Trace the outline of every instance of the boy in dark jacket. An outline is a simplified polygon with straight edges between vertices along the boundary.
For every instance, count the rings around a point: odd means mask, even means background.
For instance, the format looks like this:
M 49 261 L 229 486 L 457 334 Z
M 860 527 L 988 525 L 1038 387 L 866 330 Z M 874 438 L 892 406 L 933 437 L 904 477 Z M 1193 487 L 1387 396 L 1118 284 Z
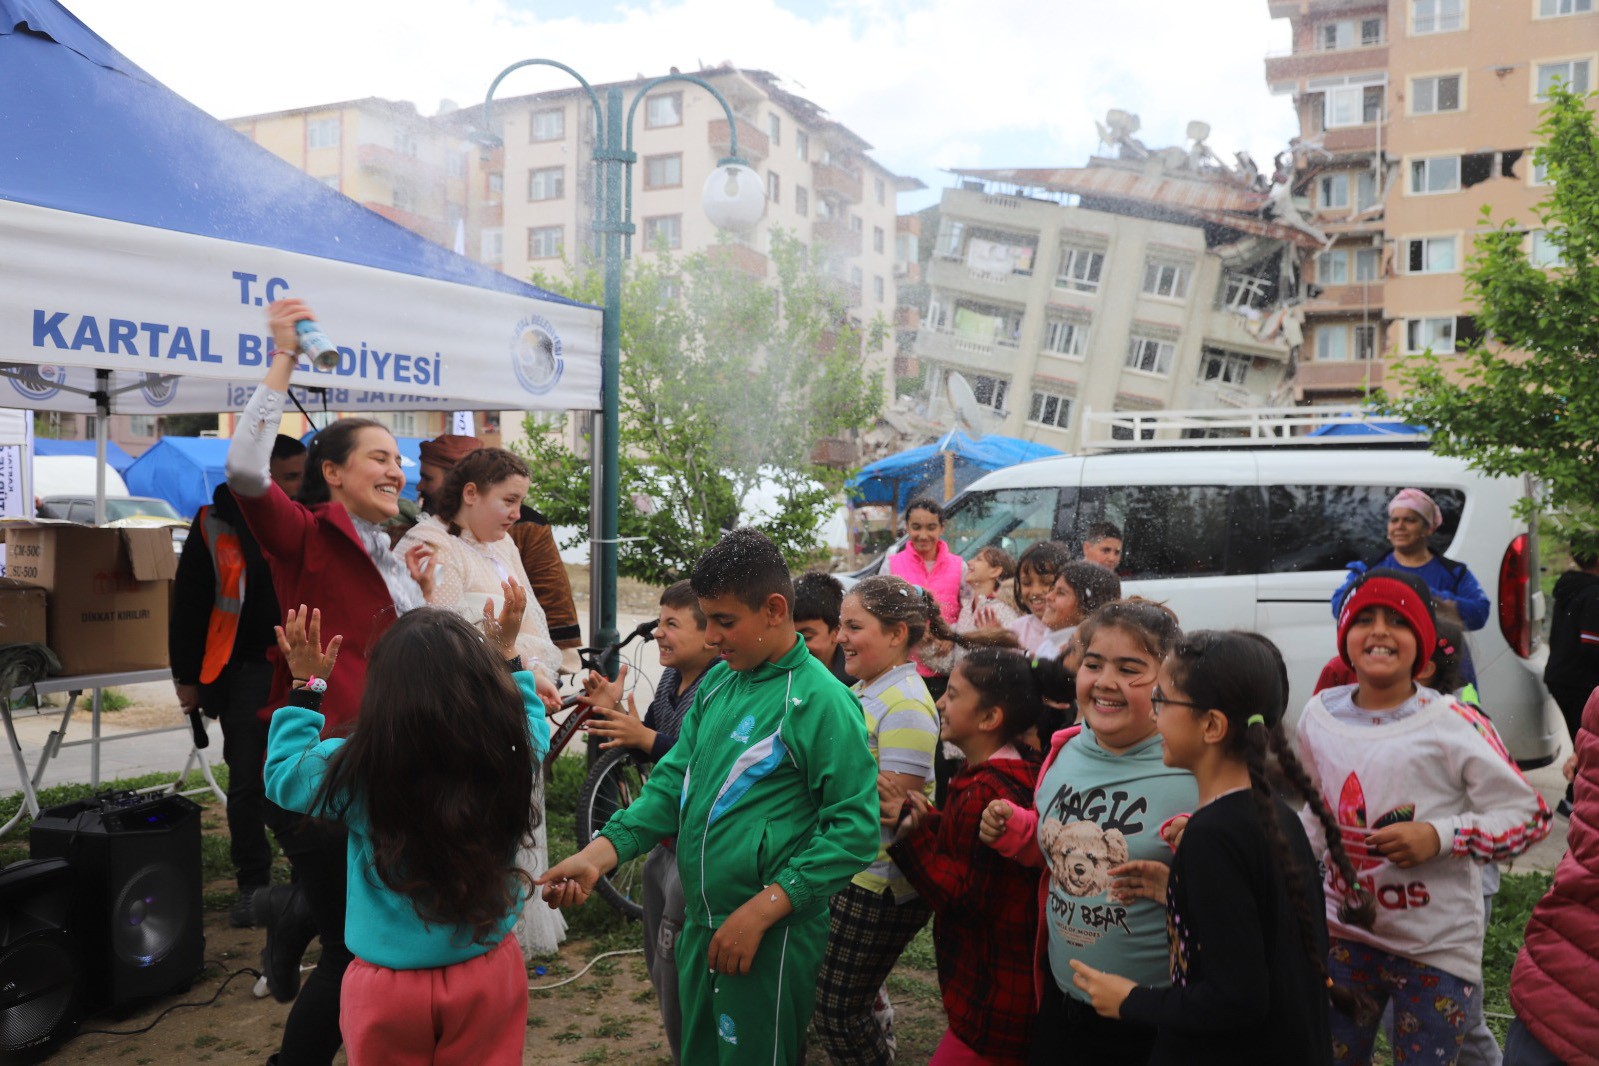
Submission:
M 1553 612 L 1549 641 L 1549 653 L 1544 678 L 1546 687 L 1559 706 L 1574 743 L 1581 724 L 1582 710 L 1589 696 L 1599 684 L 1599 555 L 1573 555 L 1574 567 L 1559 578 L 1553 590 Z M 1569 816 L 1573 792 L 1569 785 L 1566 796 L 1559 806 L 1560 813 Z

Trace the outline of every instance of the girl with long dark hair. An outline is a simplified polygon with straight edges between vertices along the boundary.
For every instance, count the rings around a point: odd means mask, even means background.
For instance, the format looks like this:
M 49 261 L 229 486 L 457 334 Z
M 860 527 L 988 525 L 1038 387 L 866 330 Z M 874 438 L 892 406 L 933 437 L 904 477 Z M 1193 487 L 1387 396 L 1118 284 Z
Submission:
M 1199 631 L 1181 639 L 1162 665 L 1153 701 L 1166 764 L 1193 772 L 1200 802 L 1183 833 L 1169 872 L 1162 862 L 1134 862 L 1110 871 L 1120 892 L 1164 902 L 1169 914 L 1172 985 L 1155 989 L 1075 962 L 1076 980 L 1101 1014 L 1143 1023 L 1158 1030 L 1150 1063 L 1331 1063 L 1333 1051 L 1329 1021 L 1328 943 L 1319 870 L 1298 816 L 1273 788 L 1279 776 L 1328 828 L 1331 857 L 1352 885 L 1355 870 L 1336 833 L 1336 820 L 1298 762 L 1282 727 L 1288 692 L 1287 670 L 1275 645 L 1256 633 Z M 1364 893 L 1345 902 L 1346 920 L 1369 929 L 1375 908 L 1372 896 Z M 1343 989 L 1331 988 L 1331 999 L 1343 1009 L 1372 1008 Z
M 351 1066 L 422 1060 L 440 1064 L 509 1064 L 522 1062 L 526 1030 L 526 971 L 510 929 L 533 882 L 515 857 L 534 829 L 533 787 L 550 735 L 536 681 L 515 656 L 515 637 L 526 597 L 521 588 L 508 581 L 490 644 L 478 630 L 451 611 L 420 607 L 392 625 L 373 649 L 357 725 L 347 738 L 321 739 L 325 718 L 317 711 L 343 641 L 337 635 L 323 648 L 319 612 L 291 611 L 279 631 L 279 650 L 297 678 L 287 703 L 272 718 L 265 778 L 269 796 L 283 808 L 340 824 L 348 830 L 349 944 L 356 957 L 345 975 L 340 1021 Z

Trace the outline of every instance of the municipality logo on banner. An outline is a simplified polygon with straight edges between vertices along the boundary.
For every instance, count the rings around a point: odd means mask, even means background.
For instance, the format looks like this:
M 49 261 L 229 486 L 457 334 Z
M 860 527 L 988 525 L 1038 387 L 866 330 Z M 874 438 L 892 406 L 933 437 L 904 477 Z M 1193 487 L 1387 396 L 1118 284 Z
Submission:
M 531 394 L 542 395 L 549 393 L 560 382 L 564 369 L 561 341 L 551 322 L 539 315 L 528 315 L 518 322 L 511 340 L 511 356 L 513 369 L 520 384 Z
M 9 363 L 0 365 L 0 370 L 9 380 L 14 389 L 24 397 L 33 400 L 47 400 L 57 395 L 67 376 L 66 367 L 56 365 L 31 365 Z
M 171 375 L 145 374 L 140 389 L 149 405 L 157 408 L 165 406 L 176 396 L 179 387 L 177 378 Z

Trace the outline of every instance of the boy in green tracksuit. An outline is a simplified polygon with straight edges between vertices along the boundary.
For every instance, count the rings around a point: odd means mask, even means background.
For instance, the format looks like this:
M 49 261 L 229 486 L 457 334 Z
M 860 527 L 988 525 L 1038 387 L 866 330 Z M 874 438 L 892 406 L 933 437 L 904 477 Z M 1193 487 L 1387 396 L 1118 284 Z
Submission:
M 724 657 L 703 677 L 676 744 L 654 769 L 637 801 L 612 817 L 593 842 L 537 879 L 551 907 L 581 903 L 601 875 L 673 835 L 688 914 L 677 950 L 683 1020 L 683 1063 L 795 1063 L 813 1009 L 816 980 L 829 933 L 828 898 L 875 859 L 879 842 L 877 776 L 858 702 L 807 649 L 791 621 L 792 584 L 781 554 L 762 533 L 746 528 L 730 532 L 698 562 L 690 580 L 707 620 L 706 641 Z

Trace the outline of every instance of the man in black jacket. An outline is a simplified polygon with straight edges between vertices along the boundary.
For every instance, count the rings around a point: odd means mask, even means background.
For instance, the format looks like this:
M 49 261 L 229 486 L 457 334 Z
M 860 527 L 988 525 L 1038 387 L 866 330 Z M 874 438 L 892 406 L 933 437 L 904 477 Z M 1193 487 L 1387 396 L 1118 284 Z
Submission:
M 274 626 L 283 618 L 274 592 L 270 568 L 225 484 L 218 487 L 211 502 L 197 512 L 177 568 L 169 626 L 169 656 L 179 703 L 186 714 L 204 713 L 221 721 L 224 759 L 229 771 L 227 806 L 231 854 L 240 895 L 230 914 L 234 926 L 253 925 L 252 898 L 256 889 L 269 884 L 272 856 L 263 819 L 265 799 L 262 772 L 269 728 L 259 713 L 267 701 L 273 670 L 266 653 L 275 646 Z M 291 497 L 297 493 L 306 462 L 306 447 L 293 437 L 278 436 L 270 461 L 271 478 Z
M 1588 698 L 1599 684 L 1599 555 L 1573 554 L 1574 568 L 1565 572 L 1556 582 L 1553 592 L 1553 613 L 1544 683 L 1560 708 L 1574 742 L 1580 728 L 1583 708 Z M 1559 806 L 1560 813 L 1569 816 L 1573 793 L 1569 784 L 1566 796 Z

